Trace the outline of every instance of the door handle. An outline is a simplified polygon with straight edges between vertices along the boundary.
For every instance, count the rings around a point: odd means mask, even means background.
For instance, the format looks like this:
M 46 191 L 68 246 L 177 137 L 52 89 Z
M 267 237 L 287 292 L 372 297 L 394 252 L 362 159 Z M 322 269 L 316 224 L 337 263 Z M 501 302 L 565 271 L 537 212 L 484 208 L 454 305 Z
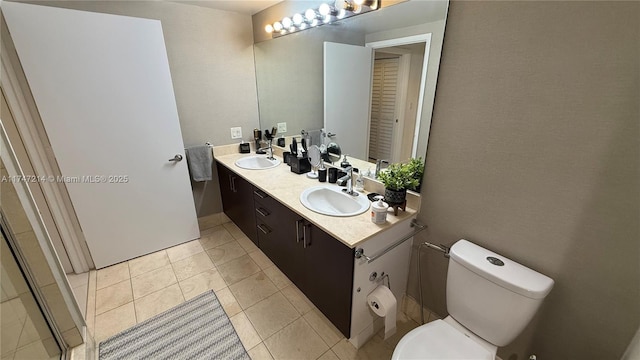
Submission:
M 337 135 L 334 133 L 328 132 L 326 135 L 327 137 L 332 138 Z
M 233 192 L 237 192 L 237 190 L 235 185 L 235 181 L 236 177 L 235 176 L 231 176 L 231 184 L 232 190 Z
M 168 160 L 170 162 L 178 162 L 182 160 L 183 158 L 184 157 L 180 154 L 176 154 L 173 158 Z

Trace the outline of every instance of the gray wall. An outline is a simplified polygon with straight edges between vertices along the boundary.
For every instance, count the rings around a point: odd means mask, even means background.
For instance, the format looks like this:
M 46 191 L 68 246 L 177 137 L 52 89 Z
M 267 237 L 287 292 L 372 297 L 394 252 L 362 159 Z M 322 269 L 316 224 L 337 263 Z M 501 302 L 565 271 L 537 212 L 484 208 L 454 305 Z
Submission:
M 619 359 L 640 323 L 639 145 L 639 84 L 640 4 L 636 2 L 471 2 L 455 1 L 450 4 L 432 124 L 419 220 L 430 227 L 418 240 L 449 244 L 464 237 L 556 279 L 556 283 L 534 322 L 512 345 L 498 352 L 503 359 L 526 359 L 533 352 L 543 359 Z M 426 306 L 446 316 L 445 299 L 446 262 L 442 256 L 426 249 L 423 256 Z M 417 283 L 413 275 L 408 292 L 417 298 Z
M 230 127 L 241 126 L 245 140 L 251 139 L 253 129 L 259 126 L 255 70 L 254 66 L 252 20 L 251 16 L 197 6 L 161 1 L 24 1 L 37 4 L 161 20 L 166 45 L 182 133 L 185 146 L 203 144 L 208 141 L 216 145 L 230 144 L 240 142 L 230 138 Z M 203 216 L 222 211 L 216 172 L 214 170 L 214 181 L 206 183 L 193 183 L 194 198 L 199 216 Z

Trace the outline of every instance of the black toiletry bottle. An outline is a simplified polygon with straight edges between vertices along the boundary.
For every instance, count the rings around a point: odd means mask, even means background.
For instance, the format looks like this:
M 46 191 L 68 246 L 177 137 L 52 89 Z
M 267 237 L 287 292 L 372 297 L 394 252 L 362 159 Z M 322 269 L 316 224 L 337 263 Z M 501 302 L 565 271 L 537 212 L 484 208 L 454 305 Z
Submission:
M 325 168 L 320 168 L 322 169 L 318 169 L 318 181 L 321 182 L 326 182 L 327 178 L 327 169 Z
M 347 155 L 345 154 L 343 159 L 341 163 L 341 168 L 346 168 L 350 166 L 350 164 L 347 159 Z

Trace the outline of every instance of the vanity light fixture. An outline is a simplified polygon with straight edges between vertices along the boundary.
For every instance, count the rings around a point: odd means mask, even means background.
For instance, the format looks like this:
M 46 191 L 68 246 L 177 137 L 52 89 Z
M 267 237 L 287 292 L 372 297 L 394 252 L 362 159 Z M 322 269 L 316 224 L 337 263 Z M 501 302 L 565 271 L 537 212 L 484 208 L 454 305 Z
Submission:
M 317 9 L 309 8 L 303 14 L 297 13 L 289 17 L 285 17 L 281 20 L 265 26 L 265 31 L 273 37 L 275 37 L 317 26 L 331 23 L 334 19 L 338 20 L 370 11 L 377 10 L 381 0 L 337 0 L 331 5 L 328 3 L 322 3 Z

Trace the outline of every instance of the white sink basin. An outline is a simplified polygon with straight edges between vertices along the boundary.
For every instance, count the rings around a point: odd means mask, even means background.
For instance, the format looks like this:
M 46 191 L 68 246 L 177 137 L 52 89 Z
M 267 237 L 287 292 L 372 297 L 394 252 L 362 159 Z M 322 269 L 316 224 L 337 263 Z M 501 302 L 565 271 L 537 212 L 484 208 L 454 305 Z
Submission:
M 255 155 L 251 156 L 244 157 L 236 161 L 235 164 L 237 166 L 244 169 L 256 170 L 260 170 L 273 168 L 277 166 L 282 162 L 278 159 L 273 160 L 269 160 L 265 155 Z
M 315 212 L 326 215 L 333 216 L 342 217 L 358 215 L 367 211 L 370 206 L 370 202 L 366 196 L 362 194 L 354 197 L 346 194 L 339 187 L 335 186 L 326 185 L 324 186 L 318 186 L 306 189 L 300 196 L 301 203 L 307 208 Z

